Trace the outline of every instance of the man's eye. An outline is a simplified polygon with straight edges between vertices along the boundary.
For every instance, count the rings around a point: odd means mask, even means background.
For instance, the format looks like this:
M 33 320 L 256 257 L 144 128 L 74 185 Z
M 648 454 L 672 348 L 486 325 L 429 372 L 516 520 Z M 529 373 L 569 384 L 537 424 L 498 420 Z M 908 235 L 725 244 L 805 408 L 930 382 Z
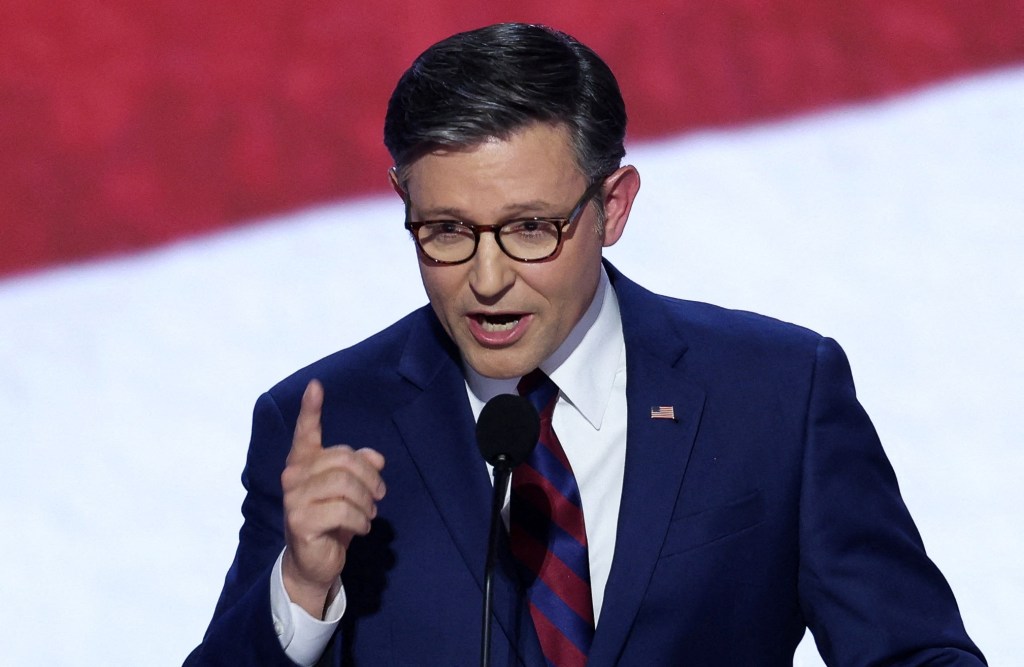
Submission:
M 505 226 L 502 231 L 508 235 L 513 235 L 525 240 L 538 240 L 551 237 L 556 234 L 556 228 L 554 224 L 544 220 L 529 219 L 525 220 L 514 221 Z
M 457 243 L 468 239 L 472 239 L 473 234 L 466 226 L 454 221 L 449 222 L 445 221 L 441 221 L 428 224 L 421 229 L 420 236 L 421 241 L 428 243 L 445 244 Z

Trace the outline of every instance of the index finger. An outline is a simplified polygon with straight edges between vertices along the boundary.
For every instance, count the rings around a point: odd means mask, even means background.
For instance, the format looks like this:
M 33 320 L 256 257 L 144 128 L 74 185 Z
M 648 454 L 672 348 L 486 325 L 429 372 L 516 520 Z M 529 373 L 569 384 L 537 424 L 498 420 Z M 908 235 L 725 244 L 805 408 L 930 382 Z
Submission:
M 303 394 L 294 432 L 292 445 L 289 458 L 306 455 L 322 451 L 322 436 L 321 419 L 324 394 L 323 385 L 317 380 L 313 378 L 308 384 Z

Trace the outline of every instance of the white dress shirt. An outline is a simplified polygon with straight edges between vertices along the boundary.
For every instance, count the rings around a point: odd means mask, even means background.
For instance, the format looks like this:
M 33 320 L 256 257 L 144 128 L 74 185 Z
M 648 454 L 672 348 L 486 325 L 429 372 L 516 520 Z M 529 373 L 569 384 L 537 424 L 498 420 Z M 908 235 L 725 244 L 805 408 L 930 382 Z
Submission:
M 587 538 L 595 623 L 599 618 L 603 596 L 613 556 L 624 473 L 627 417 L 625 349 L 617 298 L 602 268 L 601 280 L 591 305 L 558 350 L 539 366 L 560 389 L 552 420 L 552 426 L 571 465 L 580 492 Z M 476 419 L 487 400 L 501 393 L 516 393 L 518 380 L 496 380 L 483 377 L 467 366 L 465 371 L 471 406 Z
M 552 419 L 553 427 L 572 467 L 580 491 L 587 537 L 595 622 L 599 619 L 606 585 L 613 558 L 625 464 L 627 419 L 625 347 L 617 299 L 603 268 L 593 302 L 564 342 L 549 359 L 541 363 L 541 368 L 559 387 L 559 395 Z M 280 556 L 272 574 L 270 597 L 275 630 L 288 658 L 301 665 L 312 665 L 319 658 L 344 612 L 345 596 L 343 588 L 328 608 L 323 620 L 314 618 L 289 599 L 283 587 Z M 516 392 L 517 379 L 497 380 L 482 376 L 467 366 L 465 370 L 467 391 L 473 414 L 476 419 L 487 400 L 499 394 Z

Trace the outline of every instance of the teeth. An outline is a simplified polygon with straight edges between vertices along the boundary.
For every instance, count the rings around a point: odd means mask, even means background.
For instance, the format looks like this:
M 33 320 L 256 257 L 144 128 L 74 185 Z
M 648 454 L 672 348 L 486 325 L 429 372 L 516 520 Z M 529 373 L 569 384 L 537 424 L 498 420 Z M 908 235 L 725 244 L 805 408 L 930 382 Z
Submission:
M 519 323 L 519 318 L 510 319 L 502 318 L 500 320 L 496 320 L 487 318 L 481 318 L 480 321 L 481 327 L 486 331 L 491 332 L 508 331 L 514 329 Z

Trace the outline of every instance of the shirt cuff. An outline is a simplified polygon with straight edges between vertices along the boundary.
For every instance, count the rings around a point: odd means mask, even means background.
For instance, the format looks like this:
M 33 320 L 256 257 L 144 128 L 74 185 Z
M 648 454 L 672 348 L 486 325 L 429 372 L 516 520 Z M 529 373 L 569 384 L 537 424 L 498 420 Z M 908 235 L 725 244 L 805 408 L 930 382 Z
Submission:
M 289 659 L 304 667 L 312 667 L 323 653 L 341 619 L 347 604 L 344 590 L 339 580 L 336 587 L 338 592 L 334 599 L 326 609 L 323 620 L 315 618 L 307 613 L 303 608 L 291 601 L 283 584 L 282 568 L 283 550 L 277 560 L 271 573 L 270 592 L 271 611 L 274 629 L 282 648 Z

